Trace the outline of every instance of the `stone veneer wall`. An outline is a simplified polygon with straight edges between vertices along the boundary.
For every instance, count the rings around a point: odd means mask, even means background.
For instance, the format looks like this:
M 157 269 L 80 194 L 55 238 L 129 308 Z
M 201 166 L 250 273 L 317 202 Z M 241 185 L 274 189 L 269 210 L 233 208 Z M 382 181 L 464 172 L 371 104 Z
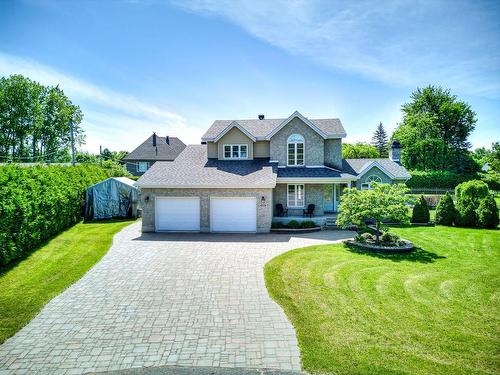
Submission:
M 291 121 L 271 138 L 270 145 L 270 156 L 271 160 L 278 161 L 279 165 L 286 166 L 287 164 L 287 140 L 290 135 L 295 134 L 299 134 L 303 136 L 305 140 L 305 165 L 324 165 L 324 139 L 299 118 L 295 118 Z
M 342 170 L 342 139 L 340 138 L 338 139 L 328 139 L 324 141 L 324 161 L 325 165 L 328 165 L 338 169 Z
M 324 192 L 324 185 L 320 184 L 305 184 L 305 203 L 304 210 L 308 204 L 315 204 L 315 208 L 314 215 L 316 216 L 324 214 L 323 206 Z M 284 209 L 288 208 L 288 213 L 289 216 L 302 216 L 303 212 L 303 208 L 289 208 L 287 206 L 287 184 L 277 184 L 275 189 L 273 191 L 273 200 L 274 204 L 273 208 L 273 212 L 275 215 L 275 205 L 279 203 L 283 204 Z
M 200 215 L 200 226 L 201 232 L 210 232 L 210 197 L 255 197 L 257 206 L 257 232 L 262 233 L 269 232 L 271 225 L 273 210 L 273 196 L 272 189 L 211 189 L 140 189 L 140 198 L 142 209 L 142 232 L 155 232 L 155 197 L 191 197 L 193 196 L 200 197 L 201 210 Z M 265 196 L 265 203 L 263 206 L 260 199 Z M 148 202 L 144 199 L 149 196 Z

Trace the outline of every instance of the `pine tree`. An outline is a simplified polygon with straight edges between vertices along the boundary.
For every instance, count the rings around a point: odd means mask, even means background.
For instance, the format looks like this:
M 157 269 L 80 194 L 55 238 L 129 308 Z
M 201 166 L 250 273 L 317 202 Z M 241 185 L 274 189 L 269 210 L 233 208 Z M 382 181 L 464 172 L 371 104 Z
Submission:
M 387 149 L 388 141 L 388 137 L 383 126 L 382 122 L 380 122 L 375 131 L 372 138 L 372 145 L 376 147 L 379 153 L 379 157 L 387 157 L 388 155 L 388 147 Z

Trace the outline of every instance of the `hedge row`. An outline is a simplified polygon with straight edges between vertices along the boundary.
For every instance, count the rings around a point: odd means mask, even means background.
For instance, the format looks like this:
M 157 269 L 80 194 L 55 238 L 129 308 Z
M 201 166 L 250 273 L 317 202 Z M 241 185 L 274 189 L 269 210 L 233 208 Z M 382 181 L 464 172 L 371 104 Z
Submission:
M 453 188 L 460 184 L 460 183 L 479 178 L 476 174 L 455 173 L 447 171 L 431 171 L 427 172 L 423 171 L 411 171 L 410 173 L 412 177 L 405 183 L 410 188 L 440 188 L 444 189 Z
M 108 177 L 111 173 L 98 166 L 91 165 L 69 166 L 45 166 L 25 167 L 14 165 L 0 166 L 0 265 L 4 265 L 23 256 L 56 234 L 80 220 L 83 202 L 84 192 L 87 187 Z

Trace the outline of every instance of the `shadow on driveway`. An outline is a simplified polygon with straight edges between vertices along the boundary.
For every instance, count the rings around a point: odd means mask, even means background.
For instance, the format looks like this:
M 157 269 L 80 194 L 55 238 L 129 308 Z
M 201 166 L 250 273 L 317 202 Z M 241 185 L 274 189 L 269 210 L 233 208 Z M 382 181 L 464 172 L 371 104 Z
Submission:
M 309 239 L 321 241 L 337 241 L 349 239 L 354 237 L 355 233 L 350 231 L 338 230 L 326 230 L 311 233 L 293 234 L 286 234 L 264 233 L 260 234 L 240 233 L 200 233 L 178 232 L 169 232 L 143 233 L 139 236 L 132 239 L 134 241 L 149 241 L 182 242 L 218 242 L 235 243 L 239 242 L 244 243 L 263 243 L 280 242 L 285 243 L 289 242 L 293 239 Z

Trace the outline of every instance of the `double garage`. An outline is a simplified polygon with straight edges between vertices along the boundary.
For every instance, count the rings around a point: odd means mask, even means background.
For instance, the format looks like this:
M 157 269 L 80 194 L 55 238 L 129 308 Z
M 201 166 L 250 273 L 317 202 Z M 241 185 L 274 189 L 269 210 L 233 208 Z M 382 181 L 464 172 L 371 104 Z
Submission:
M 199 198 L 199 196 L 182 197 L 168 196 L 156 196 L 154 200 L 155 208 L 155 231 L 199 231 L 222 232 L 257 232 L 257 197 L 222 197 L 212 196 Z

